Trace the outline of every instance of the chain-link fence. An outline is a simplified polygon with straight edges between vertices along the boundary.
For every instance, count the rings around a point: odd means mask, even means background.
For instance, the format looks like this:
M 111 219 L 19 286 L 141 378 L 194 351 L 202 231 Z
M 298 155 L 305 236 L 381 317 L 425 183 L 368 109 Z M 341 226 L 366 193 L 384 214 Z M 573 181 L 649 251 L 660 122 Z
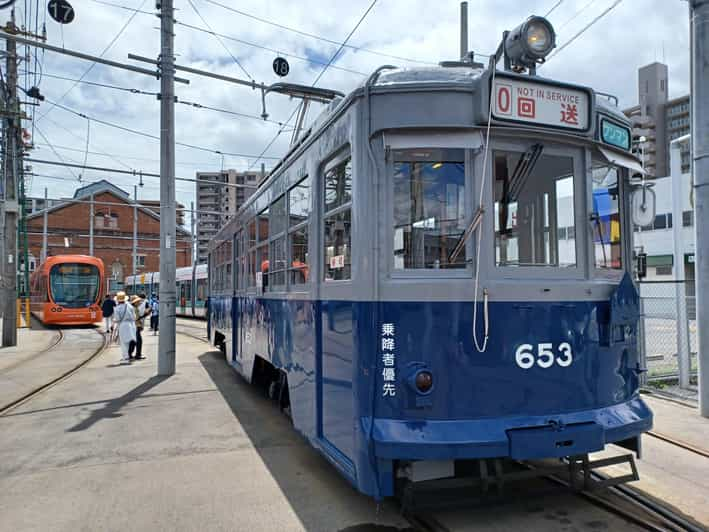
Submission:
M 697 362 L 697 342 L 696 309 L 694 283 L 690 281 L 647 281 L 640 283 L 640 334 L 639 345 L 641 356 L 647 369 L 646 382 L 650 383 L 654 381 L 669 379 L 677 379 L 680 385 L 688 385 L 690 380 L 696 378 Z

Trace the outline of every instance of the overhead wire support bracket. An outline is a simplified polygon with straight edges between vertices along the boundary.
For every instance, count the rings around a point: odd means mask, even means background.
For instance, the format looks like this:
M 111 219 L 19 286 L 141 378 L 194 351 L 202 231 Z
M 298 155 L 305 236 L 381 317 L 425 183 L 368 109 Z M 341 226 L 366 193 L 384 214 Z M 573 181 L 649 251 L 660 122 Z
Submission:
M 52 52 L 106 65 L 117 68 L 155 77 L 159 77 L 159 72 L 142 68 L 127 64 L 114 61 L 72 50 L 47 44 L 42 42 L 17 36 L 7 32 L 3 26 L 0 30 L 0 38 L 14 41 L 20 44 L 32 46 Z M 188 79 L 175 77 L 175 81 L 186 84 L 190 83 Z
M 244 86 L 249 87 L 253 90 L 260 90 L 262 99 L 262 112 L 261 117 L 266 120 L 269 116 L 266 110 L 266 95 L 271 92 L 287 95 L 291 97 L 323 103 L 328 103 L 338 97 L 344 97 L 344 93 L 331 89 L 317 88 L 313 86 L 279 82 L 271 85 L 267 85 L 251 80 L 247 80 L 236 78 L 186 66 L 175 64 L 174 67 L 177 70 Z M 128 58 L 133 60 L 140 61 L 155 65 L 159 65 L 158 60 L 134 54 L 128 54 Z

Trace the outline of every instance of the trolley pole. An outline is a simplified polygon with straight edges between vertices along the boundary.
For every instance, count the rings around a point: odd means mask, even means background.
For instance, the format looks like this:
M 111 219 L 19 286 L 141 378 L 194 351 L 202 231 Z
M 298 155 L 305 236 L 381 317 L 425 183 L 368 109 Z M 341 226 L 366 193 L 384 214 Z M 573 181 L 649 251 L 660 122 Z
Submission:
M 695 254 L 696 282 L 696 301 L 698 349 L 699 399 L 700 415 L 709 418 L 709 0 L 690 0 L 691 50 L 692 63 L 691 110 L 692 151 L 694 184 L 696 246 Z
M 5 201 L 4 206 L 5 223 L 4 232 L 4 254 L 2 266 L 2 313 L 3 317 L 2 336 L 2 347 L 15 346 L 17 342 L 17 284 L 18 280 L 17 239 L 19 205 L 17 191 L 18 162 L 17 155 L 20 117 L 17 96 L 17 69 L 16 42 L 8 40 L 6 46 L 6 60 L 7 90 L 3 107 L 5 123 L 3 139 L 3 164 Z M 11 12 L 10 27 L 15 28 L 15 13 L 13 8 Z
M 174 55 L 173 0 L 163 0 L 160 5 L 161 33 L 161 50 L 159 60 L 159 67 L 161 83 L 160 100 L 161 104 L 160 129 L 161 154 L 160 161 L 160 284 L 159 290 L 161 323 L 158 348 L 158 375 L 169 376 L 175 373 L 176 343 L 176 320 L 175 316 L 176 292 L 176 248 L 175 164 L 174 79 L 175 70 Z
M 44 202 L 43 225 L 42 247 L 41 258 L 41 263 L 45 262 L 48 255 L 48 190 L 45 186 L 44 193 Z

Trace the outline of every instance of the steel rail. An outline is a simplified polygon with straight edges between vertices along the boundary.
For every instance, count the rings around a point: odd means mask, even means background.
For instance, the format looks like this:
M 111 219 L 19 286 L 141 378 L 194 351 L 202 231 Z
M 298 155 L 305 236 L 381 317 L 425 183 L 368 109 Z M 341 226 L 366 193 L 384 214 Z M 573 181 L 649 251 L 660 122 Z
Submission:
M 59 344 L 63 339 L 63 333 L 61 330 L 57 330 L 58 334 L 54 338 L 49 346 L 34 354 L 26 358 L 19 360 L 14 363 L 2 368 L 2 372 L 6 372 L 10 370 L 14 369 L 36 358 L 41 355 L 45 354 L 51 350 Z
M 709 459 L 709 451 L 695 446 L 689 443 L 684 441 L 667 435 L 653 430 L 645 433 L 646 434 L 657 439 L 664 441 L 672 445 L 704 457 Z
M 101 345 L 87 358 L 69 370 L 64 372 L 60 375 L 41 385 L 17 399 L 1 407 L 0 408 L 0 417 L 4 417 L 11 411 L 46 391 L 56 385 L 69 378 L 101 354 L 107 346 L 107 337 L 95 329 L 95 333 L 103 337 Z M 66 339 L 62 334 L 62 341 Z

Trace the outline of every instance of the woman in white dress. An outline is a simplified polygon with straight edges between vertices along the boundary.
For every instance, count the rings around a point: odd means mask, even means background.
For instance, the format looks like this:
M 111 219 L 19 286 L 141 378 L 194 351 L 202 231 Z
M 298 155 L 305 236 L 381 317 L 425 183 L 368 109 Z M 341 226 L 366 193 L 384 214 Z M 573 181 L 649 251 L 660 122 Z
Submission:
M 120 361 L 121 364 L 130 364 L 130 354 L 135 346 L 136 338 L 136 327 L 135 323 L 136 317 L 135 311 L 133 306 L 127 303 L 125 292 L 119 292 L 116 297 L 117 305 L 113 314 L 113 322 L 118 332 L 118 340 L 121 347 L 121 351 L 122 357 Z

